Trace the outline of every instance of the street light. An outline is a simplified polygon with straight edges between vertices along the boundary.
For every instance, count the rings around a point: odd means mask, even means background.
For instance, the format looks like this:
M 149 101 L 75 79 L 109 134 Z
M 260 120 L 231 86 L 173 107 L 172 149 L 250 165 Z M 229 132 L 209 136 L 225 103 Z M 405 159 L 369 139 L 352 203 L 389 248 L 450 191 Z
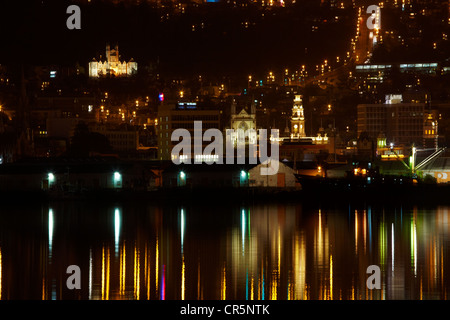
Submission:
M 240 175 L 240 182 L 241 186 L 246 186 L 248 182 L 248 177 L 249 173 L 244 170 L 241 170 Z

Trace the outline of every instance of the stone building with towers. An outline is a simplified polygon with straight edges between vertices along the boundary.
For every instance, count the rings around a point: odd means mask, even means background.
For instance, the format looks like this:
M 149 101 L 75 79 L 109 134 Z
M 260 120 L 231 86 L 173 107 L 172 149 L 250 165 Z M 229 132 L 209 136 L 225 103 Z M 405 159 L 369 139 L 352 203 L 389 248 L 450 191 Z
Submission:
M 105 61 L 101 55 L 98 61 L 95 57 L 89 64 L 89 78 L 98 78 L 104 76 L 115 76 L 119 77 L 124 76 L 131 76 L 137 72 L 137 63 L 132 58 L 128 61 L 120 61 L 120 57 L 119 53 L 118 44 L 112 49 L 108 43 L 106 46 L 106 59 Z
M 246 144 L 257 144 L 256 118 L 256 106 L 254 100 L 252 99 L 250 110 L 248 110 L 244 107 L 237 113 L 237 104 L 234 99 L 231 105 L 231 119 L 230 127 L 233 131 L 231 135 L 231 140 L 233 141 L 233 145 L 236 146 L 239 141 L 243 142 Z M 247 132 L 249 133 L 247 137 L 242 136 L 241 138 L 238 134 L 239 130 L 243 130 L 244 133 Z

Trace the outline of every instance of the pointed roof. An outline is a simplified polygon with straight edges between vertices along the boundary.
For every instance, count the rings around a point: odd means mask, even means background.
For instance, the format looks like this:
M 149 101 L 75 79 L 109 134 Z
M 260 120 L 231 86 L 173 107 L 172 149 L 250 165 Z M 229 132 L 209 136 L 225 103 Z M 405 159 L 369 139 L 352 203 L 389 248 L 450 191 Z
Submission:
M 248 112 L 244 109 L 246 108 L 243 108 L 238 114 L 239 116 L 243 115 L 241 116 L 249 116 Z

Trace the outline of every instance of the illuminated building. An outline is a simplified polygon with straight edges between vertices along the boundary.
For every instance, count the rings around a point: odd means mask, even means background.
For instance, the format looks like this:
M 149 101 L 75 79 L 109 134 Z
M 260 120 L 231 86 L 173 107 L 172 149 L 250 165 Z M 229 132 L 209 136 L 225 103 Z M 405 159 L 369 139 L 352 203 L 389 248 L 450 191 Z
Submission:
M 257 136 L 256 131 L 256 110 L 255 101 L 253 100 L 251 104 L 251 109 L 249 114 L 244 107 L 239 113 L 236 113 L 236 103 L 234 100 L 231 107 L 231 129 L 234 130 L 231 137 L 234 146 L 236 146 L 238 139 L 238 130 L 243 130 L 244 132 L 248 130 L 255 130 L 249 134 L 248 140 L 245 141 L 246 144 L 251 143 L 256 144 Z
M 292 109 L 291 124 L 291 139 L 295 139 L 302 138 L 306 136 L 305 131 L 305 124 L 304 111 L 302 101 L 302 96 L 300 95 L 295 95 L 294 104 Z
M 118 46 L 116 45 L 114 49 L 111 49 L 109 43 L 106 47 L 106 60 L 102 62 L 102 58 L 100 55 L 100 60 L 98 61 L 94 58 L 89 64 L 89 77 L 93 78 L 97 78 L 103 76 L 131 76 L 137 72 L 137 63 L 132 58 L 129 62 L 119 60 L 120 58 Z
M 191 137 L 194 137 L 194 121 L 202 121 L 202 137 L 205 130 L 212 128 L 220 129 L 220 111 L 218 110 L 199 107 L 196 102 L 179 102 L 176 104 L 162 104 L 158 110 L 158 123 L 157 127 L 158 143 L 158 159 L 163 160 L 172 160 L 172 149 L 174 145 L 178 144 L 178 141 L 171 141 L 172 132 L 177 129 L 186 129 L 191 133 Z M 194 150 L 192 145 L 191 150 L 193 154 Z M 202 146 L 203 151 L 204 146 Z
M 403 63 L 395 65 L 391 64 L 359 64 L 355 66 L 355 73 L 357 78 L 361 80 L 365 80 L 371 83 L 382 83 L 392 74 L 393 70 L 398 70 L 401 74 L 428 75 L 436 75 L 440 69 L 439 63 L 411 63 L 409 64 Z M 445 72 L 448 70 L 443 67 L 441 71 Z
M 424 142 L 424 132 L 429 115 L 426 111 L 424 103 L 401 103 L 401 97 L 394 95 L 387 95 L 385 104 L 362 104 L 357 106 L 357 118 L 358 136 L 365 131 L 371 139 L 376 139 L 380 133 L 385 133 L 388 142 L 397 145 L 410 145 L 414 143 L 417 146 L 422 146 Z M 436 127 L 437 125 L 437 119 L 434 119 Z
M 293 169 L 285 164 L 281 162 L 279 162 L 278 170 L 277 174 L 268 176 L 266 175 L 261 175 L 261 167 L 268 166 L 264 162 L 256 166 L 249 170 L 249 187 L 282 187 L 280 188 L 288 187 L 296 187 L 297 185 Z
M 432 112 L 426 112 L 425 114 L 425 118 L 423 132 L 423 146 L 426 147 L 432 147 L 437 149 L 438 147 L 438 121 L 435 119 L 438 119 L 437 111 L 435 110 L 430 111 Z

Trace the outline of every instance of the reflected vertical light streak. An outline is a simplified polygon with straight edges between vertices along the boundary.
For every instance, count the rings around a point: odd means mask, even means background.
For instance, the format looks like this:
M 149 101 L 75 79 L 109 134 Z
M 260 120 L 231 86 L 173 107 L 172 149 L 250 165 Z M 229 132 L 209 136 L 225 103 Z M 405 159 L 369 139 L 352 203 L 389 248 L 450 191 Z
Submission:
M 371 252 L 372 244 L 372 231 L 371 214 L 371 208 L 369 205 L 368 210 L 368 224 L 369 240 L 369 249 Z
M 391 229 L 391 235 L 392 239 L 391 244 L 391 248 L 392 264 L 392 271 L 394 271 L 394 247 L 395 249 L 394 242 L 394 225 L 392 222 Z
M 90 248 L 89 259 L 89 300 L 92 300 L 92 293 L 93 275 L 93 267 L 92 252 L 92 248 Z
M 105 248 L 103 245 L 102 250 L 102 286 L 101 284 L 102 290 L 102 300 L 109 300 L 109 296 L 110 276 L 110 255 L 109 248 Z
M 359 251 L 358 250 L 358 219 L 357 210 L 355 210 L 355 252 Z
M 53 237 L 55 221 L 54 220 L 53 209 L 50 208 L 48 211 L 48 254 L 49 264 L 53 263 L 52 262 L 53 254 Z M 51 300 L 56 300 L 56 279 L 50 279 L 51 295 Z
M 441 246 L 440 257 L 440 275 L 441 277 L 440 281 L 441 285 L 441 292 L 444 292 L 444 300 L 446 300 L 446 294 L 447 290 L 444 290 L 444 274 L 443 259 L 444 261 L 443 252 L 443 246 Z
M 248 271 L 248 267 L 246 270 L 246 282 L 245 280 L 246 286 L 246 292 L 245 299 L 248 300 L 249 300 L 249 284 Z
M 287 300 L 292 300 L 292 285 L 291 280 L 289 275 L 287 285 Z
M 276 272 L 272 272 L 271 286 L 270 299 L 271 300 L 277 300 L 277 274 Z
M 182 261 L 181 280 L 181 300 L 185 300 L 185 265 L 184 254 L 182 257 Z
M 107 251 L 107 259 L 106 264 L 107 262 L 106 269 L 106 300 L 109 300 L 110 284 L 110 250 L 108 246 Z
M 221 300 L 226 300 L 226 265 L 224 261 L 224 265 L 222 270 L 221 281 Z
M 414 271 L 414 275 L 417 276 L 417 234 L 416 223 L 416 219 L 415 212 L 411 221 L 410 234 L 411 232 L 411 241 L 410 239 L 411 245 L 410 243 L 411 249 L 411 263 L 413 267 Z
M 49 241 L 48 245 L 49 253 L 49 259 L 53 258 L 52 257 L 52 247 L 53 239 L 54 223 L 54 219 L 53 210 L 50 208 L 48 212 L 48 237 Z
M 161 300 L 165 300 L 165 280 L 166 282 L 165 275 L 165 265 L 163 265 L 162 268 L 162 277 L 161 294 Z
M 242 254 L 244 257 L 245 247 L 245 215 L 245 211 L 246 210 L 242 209 L 241 214 L 241 219 L 242 237 Z
M 117 207 L 115 210 L 114 218 L 114 222 L 115 240 L 115 252 L 117 256 L 117 254 L 119 250 L 119 242 L 121 223 L 121 216 L 120 211 Z
M 385 228 L 386 229 L 384 221 L 381 221 L 380 223 L 379 232 L 380 236 L 379 234 L 380 241 L 379 242 L 380 258 L 380 262 L 384 267 L 385 262 L 386 248 L 387 242 L 386 238 L 387 238 L 386 232 Z
M 366 252 L 366 243 L 367 227 L 367 221 L 366 210 L 364 210 L 363 213 L 364 214 L 363 217 L 363 234 L 364 248 L 364 252 Z
M 180 217 L 181 223 L 180 231 L 181 235 L 181 251 L 182 259 L 181 278 L 181 300 L 185 300 L 185 269 L 184 250 L 184 244 L 185 224 L 185 219 L 184 210 L 182 207 L 181 212 L 181 219 Z
M 181 209 L 181 252 L 183 255 L 184 249 L 184 243 L 185 225 L 185 218 L 184 209 Z
M 101 288 L 101 294 L 102 300 L 105 300 L 105 250 L 103 246 L 102 248 L 102 271 Z
M 296 261 L 299 261 L 298 266 L 298 270 L 296 273 L 296 283 L 295 288 L 296 294 L 295 299 L 303 299 L 306 293 L 306 248 L 304 236 L 303 232 L 300 236 L 300 240 L 296 241 Z M 298 242 L 300 241 L 300 248 L 298 250 Z
M 122 249 L 120 255 L 120 262 L 119 269 L 120 267 L 119 276 L 119 291 L 120 295 L 124 295 L 125 294 L 125 290 L 126 276 L 125 278 L 126 272 L 126 252 L 125 241 L 122 246 Z
M 254 277 L 252 274 L 251 281 L 250 297 L 250 300 L 254 300 Z
M 264 267 L 262 267 L 262 272 L 261 270 L 262 276 L 261 293 L 261 300 L 265 300 L 265 282 L 264 271 Z
M 140 298 L 140 253 L 135 243 L 134 254 L 134 298 L 137 300 L 141 299 Z
M 318 233 L 316 245 L 317 257 L 318 255 L 318 261 L 317 261 L 319 265 L 322 265 L 322 258 L 323 248 L 322 229 L 322 224 L 321 209 L 319 209 L 319 214 Z
M 150 300 L 150 290 L 151 282 L 150 284 L 151 276 L 150 260 L 149 247 L 148 249 L 147 244 L 146 242 L 145 253 L 145 266 L 146 276 L 147 296 L 147 300 Z
M 46 287 L 45 276 L 44 274 L 42 281 L 42 293 L 41 298 L 42 300 L 46 300 Z
M 417 274 L 417 231 L 416 222 L 414 222 L 414 272 L 416 276 Z
M 281 235 L 280 226 L 278 227 L 277 242 L 278 242 L 277 247 L 277 273 L 278 277 L 280 277 L 281 265 Z
M 159 291 L 159 254 L 159 244 L 158 237 L 156 237 L 156 245 L 155 262 L 155 283 L 156 293 L 160 292 Z
M 330 300 L 333 300 L 333 262 L 332 255 L 330 255 L 330 272 L 329 276 L 330 280 L 329 278 L 330 284 Z

